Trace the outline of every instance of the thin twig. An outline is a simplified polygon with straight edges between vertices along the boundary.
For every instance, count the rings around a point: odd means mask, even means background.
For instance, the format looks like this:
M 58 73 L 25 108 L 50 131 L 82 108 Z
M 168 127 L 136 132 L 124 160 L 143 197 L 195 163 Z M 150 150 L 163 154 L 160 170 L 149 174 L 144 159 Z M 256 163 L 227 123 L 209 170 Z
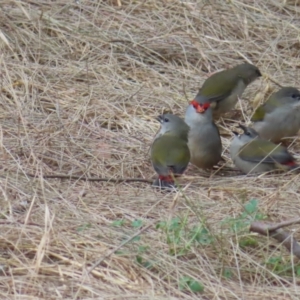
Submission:
M 138 182 L 152 184 L 153 182 L 152 180 L 139 178 L 116 178 L 118 179 L 110 178 L 88 177 L 69 175 L 58 174 L 54 175 L 42 175 L 42 178 L 47 179 L 60 179 L 79 180 L 95 182 L 102 182 L 121 183 Z M 40 176 L 28 173 L 24 173 L 30 177 L 37 178 Z
M 283 244 L 292 254 L 299 258 L 300 258 L 300 244 L 296 241 L 291 233 L 282 230 L 282 228 L 293 224 L 299 224 L 300 222 L 300 217 L 289 221 L 285 221 L 277 224 L 266 224 L 262 222 L 255 222 L 251 223 L 250 230 L 250 232 L 255 232 L 262 235 L 266 236 L 270 236 L 277 240 L 278 242 Z

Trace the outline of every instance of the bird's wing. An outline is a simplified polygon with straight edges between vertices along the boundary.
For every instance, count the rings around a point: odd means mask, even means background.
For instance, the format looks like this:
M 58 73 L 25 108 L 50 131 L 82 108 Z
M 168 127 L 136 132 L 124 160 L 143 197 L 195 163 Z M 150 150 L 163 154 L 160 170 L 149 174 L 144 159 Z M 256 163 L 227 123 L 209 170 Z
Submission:
M 206 98 L 211 102 L 217 102 L 222 100 L 228 97 L 232 92 L 238 83 L 239 79 L 238 75 L 236 76 L 224 76 L 223 72 L 220 72 L 210 77 L 205 81 L 203 85 L 199 91 L 198 95 Z
M 190 160 L 190 152 L 186 142 L 176 136 L 171 136 L 163 135 L 154 141 L 151 150 L 151 157 L 154 168 L 156 169 L 158 173 L 162 172 L 166 172 L 171 169 L 176 174 L 181 174 L 186 168 Z
M 254 162 L 258 163 L 263 161 L 265 163 L 277 163 L 284 164 L 289 162 L 293 162 L 294 160 L 293 156 L 282 146 L 273 144 L 273 143 L 266 140 L 253 140 L 243 146 L 240 150 L 239 154 L 240 158 L 247 161 Z
M 268 101 L 267 102 L 257 108 L 252 117 L 251 120 L 252 121 L 254 122 L 263 121 L 266 114 L 272 113 L 276 108 L 280 106 L 280 103 L 276 102 L 270 103 L 272 102 Z

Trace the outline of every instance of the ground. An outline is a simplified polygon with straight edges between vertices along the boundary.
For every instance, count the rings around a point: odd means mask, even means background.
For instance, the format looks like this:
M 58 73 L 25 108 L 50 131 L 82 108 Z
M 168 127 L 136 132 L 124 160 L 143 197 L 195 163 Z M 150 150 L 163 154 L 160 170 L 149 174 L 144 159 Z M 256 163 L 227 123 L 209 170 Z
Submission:
M 282 174 L 255 176 L 245 176 L 233 171 L 228 151 L 233 129 L 241 122 L 249 124 L 253 109 L 265 100 L 272 91 L 286 85 L 299 87 L 300 11 L 299 1 L 224 0 L 202 1 L 140 1 L 128 0 L 94 1 L 90 0 L 22 1 L 2 0 L 1 5 L 0 34 L 1 96 L 0 125 L 1 250 L 0 262 L 1 268 L 0 299 L 254 299 L 299 299 L 300 263 L 274 239 L 248 232 L 251 221 L 279 222 L 297 217 L 300 209 L 299 178 L 298 174 Z M 226 168 L 218 173 L 199 171 L 191 166 L 179 181 L 182 188 L 178 193 L 160 193 L 146 183 L 120 183 L 48 178 L 43 176 L 57 174 L 115 179 L 120 178 L 141 178 L 153 180 L 155 176 L 149 157 L 151 142 L 160 125 L 154 118 L 165 110 L 183 116 L 188 101 L 192 99 L 203 82 L 213 73 L 246 61 L 257 65 L 264 76 L 248 87 L 237 107 L 237 111 L 218 122 L 222 135 Z M 289 145 L 289 150 L 299 161 L 300 139 L 296 137 Z M 286 228 L 300 240 L 299 224 Z

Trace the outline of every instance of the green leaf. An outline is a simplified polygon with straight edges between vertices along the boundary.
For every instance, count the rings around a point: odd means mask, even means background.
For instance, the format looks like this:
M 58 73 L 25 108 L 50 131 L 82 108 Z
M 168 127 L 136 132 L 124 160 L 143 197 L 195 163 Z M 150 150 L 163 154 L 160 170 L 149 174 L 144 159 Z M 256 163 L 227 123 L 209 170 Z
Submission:
M 125 220 L 123 219 L 119 219 L 117 220 L 116 220 L 112 222 L 112 226 L 119 227 L 124 225 L 125 224 Z
M 200 243 L 198 244 L 206 245 L 211 244 L 213 240 L 213 239 L 209 232 L 206 228 L 202 228 L 198 226 L 194 226 L 196 227 L 192 228 L 190 236 L 192 242 L 194 241 Z
M 223 270 L 223 277 L 227 279 L 230 279 L 232 277 L 232 273 L 230 269 L 226 268 Z
M 137 236 L 133 238 L 132 238 L 130 242 L 133 242 L 140 241 L 141 237 L 139 235 Z
M 142 220 L 134 220 L 131 224 L 132 227 L 137 228 L 141 227 L 143 222 Z
M 245 230 L 247 227 L 248 229 L 249 224 L 250 224 L 249 220 L 247 220 L 243 218 L 239 219 L 236 219 L 232 222 L 231 227 L 234 232 L 239 232 Z
M 300 276 L 300 267 L 299 265 L 296 269 L 296 274 L 299 278 Z
M 176 218 L 172 219 L 169 226 L 169 230 L 171 231 L 175 231 L 181 228 L 181 222 L 179 218 L 177 216 Z
M 166 228 L 166 224 L 168 224 L 164 221 L 162 221 L 157 224 L 156 225 L 156 229 L 165 229 Z
M 262 220 L 266 219 L 266 215 L 265 215 L 261 213 L 257 213 L 255 217 L 255 220 Z
M 143 253 L 147 251 L 150 247 L 148 246 L 139 246 L 138 248 L 138 252 L 141 253 Z
M 258 200 L 254 199 L 251 199 L 248 203 L 244 205 L 244 208 L 247 213 L 251 215 L 252 214 L 253 214 L 257 211 L 258 207 Z
M 192 278 L 188 276 L 184 276 L 180 278 L 179 285 L 180 290 L 189 290 L 195 293 L 199 292 L 203 292 L 204 291 L 204 287 L 199 281 L 195 280 Z
M 254 247 L 258 246 L 258 244 L 257 240 L 251 237 L 243 237 L 245 238 L 241 238 L 241 240 L 239 242 L 240 247 Z
M 136 258 L 137 263 L 141 265 L 142 265 L 143 261 L 143 258 L 141 256 L 137 255 Z
M 192 292 L 202 292 L 204 291 L 204 287 L 200 282 L 193 280 L 195 281 L 190 282 L 189 284 L 189 288 L 190 288 Z
M 242 231 L 248 228 L 250 222 L 248 219 L 248 215 L 246 214 L 241 214 L 241 216 L 236 218 L 226 218 L 222 221 L 222 225 L 228 225 L 232 231 L 237 233 L 238 232 Z
M 269 268 L 272 268 L 272 271 L 277 273 L 279 272 L 283 272 L 288 267 L 284 265 L 282 257 L 278 256 L 279 257 L 270 257 L 267 262 L 267 264 Z
M 282 262 L 282 257 L 270 257 L 267 262 L 267 264 L 273 265 L 277 265 L 277 264 Z

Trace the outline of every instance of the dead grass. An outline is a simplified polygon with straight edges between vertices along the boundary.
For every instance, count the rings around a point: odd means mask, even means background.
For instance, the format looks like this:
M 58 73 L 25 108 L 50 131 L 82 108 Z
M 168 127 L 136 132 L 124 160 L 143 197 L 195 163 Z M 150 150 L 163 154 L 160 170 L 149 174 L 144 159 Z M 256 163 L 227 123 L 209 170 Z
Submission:
M 256 247 L 239 247 L 240 238 L 227 229 L 222 230 L 222 221 L 228 217 L 238 216 L 243 210 L 243 203 L 253 198 L 258 199 L 260 211 L 268 216 L 270 221 L 280 221 L 298 216 L 300 208 L 299 176 L 290 174 L 256 177 L 237 176 L 224 172 L 211 178 L 190 168 L 180 182 L 189 185 L 184 192 L 176 195 L 164 195 L 143 184 L 122 184 L 96 183 L 42 178 L 41 174 L 70 174 L 113 178 L 126 177 L 151 178 L 154 174 L 149 159 L 149 148 L 158 125 L 153 118 L 166 109 L 182 115 L 187 103 L 210 73 L 246 61 L 256 64 L 267 76 L 249 87 L 244 95 L 241 105 L 243 113 L 239 120 L 219 124 L 223 133 L 224 155 L 227 159 L 231 128 L 244 117 L 248 123 L 253 107 L 260 103 L 269 92 L 277 88 L 269 78 L 284 85 L 299 86 L 300 12 L 299 1 L 261 1 L 257 0 L 225 1 L 129 1 L 125 0 L 97 1 L 88 0 L 70 1 L 14 1 L 4 0 L 0 2 L 1 94 L 0 122 L 1 192 L 1 264 L 0 299 L 299 299 L 299 277 L 292 274 L 279 274 L 264 264 L 269 258 L 280 256 L 287 264 L 291 260 L 285 248 L 263 237 L 257 237 Z M 213 244 L 192 246 L 182 255 L 171 255 L 166 233 L 156 228 L 155 224 L 176 218 L 185 219 L 187 228 L 203 222 L 215 240 Z M 106 255 L 139 230 L 130 224 L 135 220 L 141 220 L 144 227 L 153 224 L 139 236 L 141 240 L 128 243 L 117 252 L 107 257 L 90 275 L 86 273 L 96 260 Z M 179 289 L 179 282 L 184 275 L 202 282 L 205 288 L 201 296 Z M 136 260 L 139 255 L 153 266 L 149 269 L 139 266 Z M 299 159 L 300 142 L 297 138 L 290 149 Z M 37 179 L 26 177 L 25 172 L 40 174 Z M 124 220 L 123 226 L 113 226 L 113 221 Z M 226 268 L 232 275 L 225 279 L 222 275 Z M 300 238 L 299 226 L 294 226 L 295 235 Z M 149 247 L 143 253 L 139 252 L 141 246 Z

